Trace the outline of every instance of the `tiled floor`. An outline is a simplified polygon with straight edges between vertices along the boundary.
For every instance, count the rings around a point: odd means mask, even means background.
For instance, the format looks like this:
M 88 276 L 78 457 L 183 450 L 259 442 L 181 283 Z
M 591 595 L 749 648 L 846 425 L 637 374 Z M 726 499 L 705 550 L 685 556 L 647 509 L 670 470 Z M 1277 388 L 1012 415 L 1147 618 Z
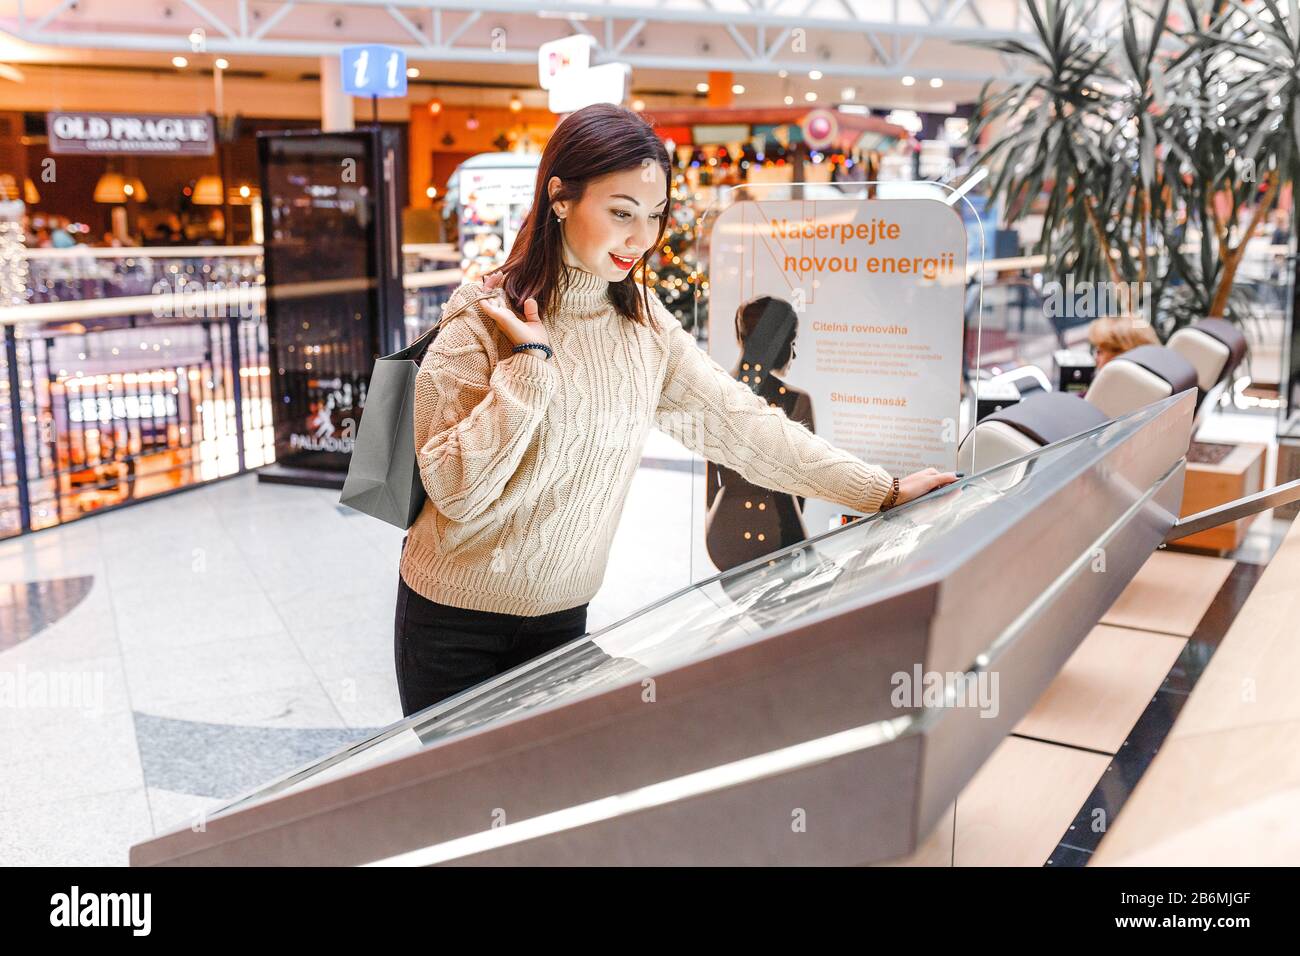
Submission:
M 0 544 L 0 666 L 23 697 L 0 708 L 0 864 L 124 864 L 129 845 L 155 834 L 200 822 L 203 811 L 384 726 L 400 717 L 392 666 L 392 623 L 402 531 L 337 506 L 337 492 L 262 483 L 248 475 Z M 1137 634 L 1152 683 L 1171 654 L 1179 658 L 1169 675 L 1179 674 L 1205 601 L 1190 609 L 1196 618 L 1168 635 L 1169 627 L 1119 616 L 1076 655 L 1057 684 L 959 799 L 954 825 L 931 841 L 935 862 L 988 862 L 987 847 L 1020 847 L 1000 862 L 1025 862 L 1042 857 L 1091 786 L 1115 806 L 1112 781 L 1128 743 L 1112 706 L 1098 712 L 1086 689 L 1105 677 L 1105 644 Z M 692 506 L 692 488 L 704 479 L 680 445 L 655 432 L 631 490 L 602 590 L 589 608 L 588 626 L 594 631 L 712 572 L 703 562 L 702 517 Z M 1019 820 L 1036 821 L 1034 835 L 1021 842 L 981 831 L 975 808 L 1014 806 L 996 795 L 1007 773 L 1026 794 L 1033 779 L 1057 776 L 1066 763 L 1076 772 L 1083 795 L 1037 814 L 1010 813 Z M 1267 561 L 1281 525 L 1263 517 L 1231 561 L 1161 553 L 1164 564 L 1194 562 L 1197 575 L 1222 583 L 1233 562 Z M 1093 737 L 1079 736 L 1090 712 L 1099 718 Z
M 1115 821 L 1168 734 L 1189 694 L 1290 526 L 1265 512 L 1252 525 L 1243 544 L 1224 558 L 1158 550 L 1084 641 L 1040 699 L 983 766 L 916 853 L 900 862 L 909 865 L 1086 865 L 1109 825 Z M 1198 436 L 1207 440 L 1267 440 L 1272 420 L 1259 416 L 1219 415 Z
M 156 833 L 199 822 L 204 811 L 400 718 L 392 661 L 393 621 L 402 531 L 338 506 L 335 491 L 259 483 L 254 475 L 245 475 L 0 544 L 0 663 L 20 697 L 0 709 L 0 864 L 125 864 L 129 845 Z M 589 608 L 588 629 L 596 630 L 689 583 L 690 486 L 703 478 L 680 445 L 655 432 L 631 490 L 602 590 Z

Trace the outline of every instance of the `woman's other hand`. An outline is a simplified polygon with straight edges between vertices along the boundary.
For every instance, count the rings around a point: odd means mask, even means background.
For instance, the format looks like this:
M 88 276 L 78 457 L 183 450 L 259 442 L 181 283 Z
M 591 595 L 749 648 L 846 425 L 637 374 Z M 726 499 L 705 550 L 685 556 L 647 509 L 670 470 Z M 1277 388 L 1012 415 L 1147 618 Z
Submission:
M 501 330 L 515 346 L 527 343 L 541 343 L 549 346 L 549 336 L 539 317 L 536 299 L 528 298 L 524 303 L 524 316 L 522 320 L 495 298 L 482 299 L 479 304 L 487 314 L 491 316 Z M 498 271 L 487 277 L 483 283 L 485 288 L 492 291 L 499 290 L 504 280 L 504 272 Z
M 900 479 L 898 498 L 893 507 L 904 504 L 921 496 L 937 488 L 943 487 L 958 480 L 959 474 L 950 472 L 941 472 L 934 468 L 927 468 Z

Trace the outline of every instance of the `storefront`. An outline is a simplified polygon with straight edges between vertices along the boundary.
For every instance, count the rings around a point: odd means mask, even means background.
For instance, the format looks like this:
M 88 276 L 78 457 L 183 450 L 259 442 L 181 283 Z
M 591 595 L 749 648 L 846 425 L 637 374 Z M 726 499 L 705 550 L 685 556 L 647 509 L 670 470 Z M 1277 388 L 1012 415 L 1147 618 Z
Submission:
M 28 245 L 37 248 L 73 244 L 103 246 L 171 245 L 245 245 L 262 241 L 255 145 L 258 129 L 307 128 L 310 122 L 241 117 L 222 121 L 208 114 L 101 113 L 92 110 L 8 113 L 9 141 L 3 145 L 10 160 L 8 173 L 24 185 L 29 221 Z M 168 129 L 185 129 L 185 139 L 169 139 Z

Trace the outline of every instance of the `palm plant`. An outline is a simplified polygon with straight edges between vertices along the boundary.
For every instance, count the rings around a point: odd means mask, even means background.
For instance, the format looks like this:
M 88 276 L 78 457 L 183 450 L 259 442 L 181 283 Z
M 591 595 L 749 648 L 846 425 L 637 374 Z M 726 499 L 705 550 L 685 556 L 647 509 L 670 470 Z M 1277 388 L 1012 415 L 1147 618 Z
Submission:
M 977 107 L 973 138 L 996 125 L 999 134 L 978 160 L 995 168 L 991 189 L 1014 222 L 1046 188 L 1043 233 L 1035 251 L 1047 255 L 1050 274 L 1116 282 L 1122 309 L 1132 310 L 1127 290 L 1148 282 L 1165 332 L 1202 315 L 1243 317 L 1242 299 L 1233 289 L 1245 246 L 1285 183 L 1295 181 L 1300 170 L 1300 73 L 1300 17 L 1293 0 L 1287 17 L 1273 0 L 1251 9 L 1238 0 L 1185 0 L 1183 22 L 1170 14 L 1170 0 L 1143 5 L 1127 1 L 1118 25 L 1108 33 L 1092 27 L 1097 2 L 1026 0 L 1037 44 L 1006 40 L 980 43 L 1029 61 L 1033 76 L 999 90 L 987 84 Z M 1191 254 L 1186 243 L 1199 234 Z
M 1172 62 L 1168 108 L 1158 131 L 1177 173 L 1168 179 L 1174 207 L 1183 210 L 1184 222 L 1200 234 L 1194 255 L 1185 255 L 1181 243 L 1170 243 L 1173 270 L 1187 281 L 1182 308 L 1204 316 L 1240 316 L 1240 299 L 1234 299 L 1234 284 L 1247 244 L 1285 183 L 1294 183 L 1300 170 L 1300 127 L 1300 17 L 1295 0 L 1289 0 L 1290 16 L 1284 15 L 1274 0 L 1263 0 L 1262 6 L 1247 8 L 1237 0 L 1216 0 L 1211 4 L 1185 0 L 1192 28 L 1183 38 L 1187 48 Z
M 1033 1 L 1027 4 L 1039 42 L 1038 48 L 1010 38 L 981 44 L 1030 61 L 1036 69 L 1032 77 L 998 90 L 991 82 L 983 88 L 969 136 L 976 143 L 986 128 L 997 125 L 1002 133 L 977 160 L 993 168 L 990 192 L 1003 200 L 1009 223 L 1023 215 L 1044 189 L 1048 190 L 1042 235 L 1037 251 L 1056 263 L 1057 271 L 1091 275 L 1110 272 L 1109 241 L 1105 233 L 1096 170 L 1102 165 L 1108 120 L 1099 90 L 1106 73 L 1106 50 L 1100 49 L 1087 25 L 1098 2 L 1081 9 L 1075 4 L 1047 0 L 1041 12 Z

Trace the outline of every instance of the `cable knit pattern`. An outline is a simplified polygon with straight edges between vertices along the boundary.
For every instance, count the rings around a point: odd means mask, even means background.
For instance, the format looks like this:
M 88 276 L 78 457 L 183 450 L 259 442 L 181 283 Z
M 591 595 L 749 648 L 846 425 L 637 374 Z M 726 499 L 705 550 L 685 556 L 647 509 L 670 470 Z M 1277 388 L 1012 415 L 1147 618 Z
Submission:
M 602 583 L 614 534 L 650 428 L 657 426 L 706 459 L 731 468 L 756 485 L 804 497 L 824 499 L 865 514 L 876 511 L 891 487 L 892 476 L 833 446 L 761 399 L 709 357 L 654 295 L 650 297 L 657 329 L 620 318 L 609 302 L 606 279 L 572 269 L 552 314 L 543 317 L 554 354 L 550 361 L 533 349 L 513 354 L 511 343 L 476 301 L 492 295 L 478 282 L 462 284 L 445 307 L 450 317 L 425 356 L 418 373 L 414 424 L 420 474 L 429 498 L 409 532 L 399 571 L 411 589 L 432 601 L 469 609 L 533 616 L 570 608 L 591 601 Z

